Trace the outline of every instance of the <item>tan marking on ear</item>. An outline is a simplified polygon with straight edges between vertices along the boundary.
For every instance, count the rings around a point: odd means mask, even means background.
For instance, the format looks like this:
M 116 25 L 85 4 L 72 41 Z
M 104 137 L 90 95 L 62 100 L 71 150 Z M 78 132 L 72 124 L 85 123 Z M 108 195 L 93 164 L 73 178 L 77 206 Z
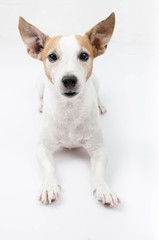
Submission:
M 52 79 L 47 69 L 46 65 L 46 61 L 48 54 L 48 52 L 52 49 L 56 49 L 58 47 L 59 43 L 59 40 L 63 37 L 61 36 L 56 36 L 51 38 L 49 37 L 47 38 L 44 46 L 44 49 L 41 55 L 41 59 L 39 60 L 43 61 L 45 72 L 47 76 L 51 83 L 53 83 L 52 80 Z
M 80 46 L 81 46 L 87 49 L 90 55 L 91 59 L 91 64 L 89 69 L 88 70 L 87 77 L 86 75 L 86 80 L 88 80 L 91 75 L 93 66 L 94 52 L 94 50 L 91 44 L 87 35 L 82 36 L 80 35 L 75 35 L 75 37 L 77 40 Z
M 97 24 L 86 33 L 94 50 L 94 57 L 96 57 L 104 53 L 111 38 L 114 30 L 115 24 L 115 13 L 112 13 L 109 17 L 102 21 Z
M 27 49 L 28 54 L 32 57 L 38 59 L 40 59 L 41 52 L 43 51 L 43 48 L 46 40 L 48 36 L 42 32 L 37 28 L 31 24 L 27 22 L 24 18 L 20 17 L 19 19 L 19 23 L 18 27 L 20 32 L 21 37 L 25 44 Z

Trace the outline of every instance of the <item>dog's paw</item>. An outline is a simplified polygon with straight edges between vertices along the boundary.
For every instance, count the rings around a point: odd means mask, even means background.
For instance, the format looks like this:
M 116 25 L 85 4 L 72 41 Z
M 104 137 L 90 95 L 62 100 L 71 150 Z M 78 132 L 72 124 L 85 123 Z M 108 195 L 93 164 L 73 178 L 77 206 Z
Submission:
M 99 202 L 103 204 L 104 205 L 110 206 L 113 207 L 119 204 L 120 202 L 119 198 L 112 192 L 110 191 L 108 187 L 104 185 L 101 185 L 99 186 L 95 189 L 93 193 Z
M 100 114 L 102 114 L 102 115 L 106 113 L 107 111 L 103 104 L 100 102 L 98 104 Z
M 59 193 L 61 189 L 61 186 L 55 183 L 53 184 L 46 184 L 43 189 L 40 195 L 39 199 L 42 203 L 47 204 L 51 204 L 51 203 L 59 198 Z

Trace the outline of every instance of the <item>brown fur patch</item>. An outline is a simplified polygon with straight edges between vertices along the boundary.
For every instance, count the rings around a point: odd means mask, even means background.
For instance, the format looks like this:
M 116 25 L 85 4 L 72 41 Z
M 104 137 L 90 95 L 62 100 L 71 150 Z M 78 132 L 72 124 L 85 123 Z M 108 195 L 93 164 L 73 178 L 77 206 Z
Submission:
M 91 58 L 94 58 L 94 50 L 87 35 L 82 36 L 80 35 L 75 35 L 76 38 L 80 45 L 80 46 L 84 47 L 89 51 Z
M 43 53 L 42 51 L 41 59 L 39 60 L 45 61 L 47 57 L 47 55 L 51 48 L 52 49 L 53 49 L 57 47 L 59 43 L 59 39 L 60 40 L 62 36 L 56 36 L 51 38 L 49 37 L 47 38 L 45 43 Z
M 47 35 L 46 35 L 37 28 L 35 27 L 31 24 L 27 22 L 24 18 L 20 17 L 19 20 L 19 25 L 18 25 L 21 37 L 25 44 L 27 48 L 27 51 L 30 56 L 34 58 L 39 59 L 39 55 L 40 55 L 43 49 L 45 41 L 46 41 L 47 37 Z M 32 38 L 32 42 L 31 40 Z
M 75 37 L 77 40 L 80 46 L 81 46 L 87 49 L 90 55 L 91 59 L 91 65 L 88 71 L 86 79 L 88 80 L 92 72 L 93 65 L 94 51 L 93 47 L 92 46 L 87 35 L 82 36 L 80 35 L 75 35 Z
M 90 41 L 91 44 L 94 50 L 94 57 L 96 57 L 104 53 L 110 40 L 114 30 L 115 24 L 115 15 L 113 12 L 108 18 L 102 21 L 97 24 L 91 29 L 86 33 L 86 35 Z
M 46 65 L 46 61 L 48 53 L 51 50 L 49 49 L 53 49 L 57 48 L 58 44 L 59 44 L 59 40 L 60 40 L 62 36 L 56 36 L 51 38 L 49 37 L 46 39 L 43 52 L 42 52 L 40 60 L 43 61 L 45 72 L 49 80 L 52 82 L 52 79 L 47 70 Z

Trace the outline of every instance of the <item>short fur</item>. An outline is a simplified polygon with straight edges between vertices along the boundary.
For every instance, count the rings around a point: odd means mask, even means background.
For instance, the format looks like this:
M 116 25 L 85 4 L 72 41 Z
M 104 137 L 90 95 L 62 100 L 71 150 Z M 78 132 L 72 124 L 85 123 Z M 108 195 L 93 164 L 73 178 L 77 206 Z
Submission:
M 104 53 L 112 35 L 115 23 L 115 15 L 113 12 L 108 18 L 99 23 L 83 36 L 78 35 L 50 37 L 43 33 L 20 17 L 19 22 L 19 27 L 20 33 L 28 51 L 29 55 L 42 61 L 44 65 L 45 72 L 49 80 L 39 81 L 39 93 L 40 111 L 43 112 L 43 126 L 37 148 L 37 157 L 44 174 L 44 185 L 39 199 L 44 203 L 50 203 L 58 198 L 61 187 L 58 184 L 53 163 L 53 153 L 60 145 L 67 148 L 84 147 L 90 155 L 94 176 L 94 183 L 95 189 L 94 194 L 100 202 L 107 205 L 114 206 L 118 204 L 119 200 L 113 192 L 109 188 L 105 179 L 105 173 L 107 161 L 100 123 L 100 119 L 99 110 L 102 114 L 106 111 L 98 96 L 98 80 L 92 72 L 94 58 Z M 64 84 L 62 79 L 67 76 L 67 77 L 74 76 L 78 81 L 70 92 Z M 85 61 L 81 60 L 80 56 L 83 52 L 90 57 Z M 57 58 L 55 61 L 49 60 L 50 54 L 54 54 Z M 73 93 L 77 94 L 70 97 L 67 96 Z

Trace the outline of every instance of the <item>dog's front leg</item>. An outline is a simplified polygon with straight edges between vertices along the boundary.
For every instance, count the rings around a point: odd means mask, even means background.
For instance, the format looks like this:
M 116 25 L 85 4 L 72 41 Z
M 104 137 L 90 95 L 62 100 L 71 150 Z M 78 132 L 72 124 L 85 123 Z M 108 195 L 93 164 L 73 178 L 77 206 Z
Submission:
M 37 157 L 43 172 L 44 176 L 44 184 L 43 189 L 40 196 L 39 200 L 40 200 L 45 204 L 53 202 L 55 200 L 57 200 L 59 195 L 58 195 L 61 188 L 60 185 L 57 184 L 57 182 L 55 174 L 55 169 L 53 163 L 53 152 L 45 144 L 39 143 L 37 149 Z
M 95 187 L 94 194 L 99 202 L 104 203 L 102 204 L 113 206 L 118 205 L 118 204 L 120 201 L 112 191 L 111 191 L 106 182 L 105 175 L 106 175 L 107 157 L 105 152 L 104 147 L 100 146 L 93 148 L 91 148 L 87 149 L 91 157 L 91 162 L 93 170 L 94 178 L 94 183 Z

